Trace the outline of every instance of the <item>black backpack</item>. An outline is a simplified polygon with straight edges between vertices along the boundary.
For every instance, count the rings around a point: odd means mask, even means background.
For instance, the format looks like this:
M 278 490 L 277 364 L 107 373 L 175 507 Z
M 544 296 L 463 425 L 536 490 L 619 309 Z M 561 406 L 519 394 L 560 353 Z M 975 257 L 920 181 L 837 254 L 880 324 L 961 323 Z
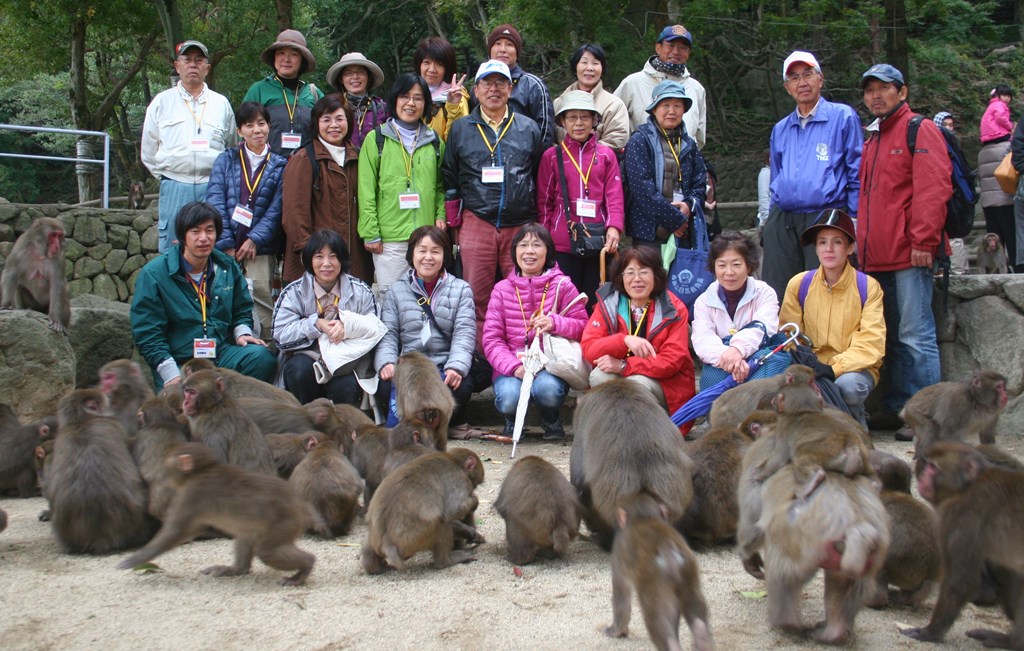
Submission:
M 953 192 L 946 205 L 947 209 L 944 230 L 949 239 L 966 237 L 973 228 L 976 204 L 978 200 L 976 189 L 976 174 L 967 162 L 956 136 L 945 128 L 938 127 L 945 140 L 947 152 L 952 165 L 951 180 Z M 911 154 L 915 154 L 917 133 L 924 116 L 915 113 L 910 119 L 907 131 L 907 143 Z

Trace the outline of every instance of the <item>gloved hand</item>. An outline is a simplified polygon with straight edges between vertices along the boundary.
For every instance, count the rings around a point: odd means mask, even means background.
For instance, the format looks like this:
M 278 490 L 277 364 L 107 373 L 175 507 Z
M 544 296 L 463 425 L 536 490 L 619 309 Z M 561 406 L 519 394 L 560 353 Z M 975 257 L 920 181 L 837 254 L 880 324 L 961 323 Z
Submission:
M 811 366 L 815 373 L 815 379 L 827 379 L 831 381 L 835 381 L 836 377 L 832 367 L 819 361 L 815 361 Z

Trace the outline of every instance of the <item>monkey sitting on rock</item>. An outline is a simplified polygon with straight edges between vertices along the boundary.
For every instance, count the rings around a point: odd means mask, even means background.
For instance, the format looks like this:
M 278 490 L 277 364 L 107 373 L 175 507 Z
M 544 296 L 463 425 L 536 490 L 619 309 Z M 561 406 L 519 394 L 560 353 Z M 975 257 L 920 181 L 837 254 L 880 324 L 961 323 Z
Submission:
M 1004 274 L 1009 273 L 1009 264 L 1007 252 L 998 234 L 994 233 L 986 233 L 979 244 L 977 258 L 978 274 Z

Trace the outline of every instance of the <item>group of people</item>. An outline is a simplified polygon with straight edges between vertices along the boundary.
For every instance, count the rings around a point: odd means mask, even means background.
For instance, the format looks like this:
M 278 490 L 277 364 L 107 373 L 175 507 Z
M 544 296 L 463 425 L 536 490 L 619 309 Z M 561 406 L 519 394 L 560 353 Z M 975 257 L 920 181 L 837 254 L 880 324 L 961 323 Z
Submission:
M 718 236 L 711 246 L 709 269 L 717 279 L 690 309 L 670 291 L 661 248 L 669 241 L 689 247 L 708 197 L 709 169 L 701 153 L 706 133 L 705 91 L 686 68 L 695 37 L 682 25 L 665 26 L 644 69 L 626 78 L 612 94 L 602 86 L 607 59 L 600 45 L 583 44 L 569 63 L 576 79 L 554 103 L 542 81 L 518 65 L 524 41 L 513 25 L 498 25 L 487 37 L 488 56 L 467 93 L 450 43 L 436 36 L 421 41 L 414 54 L 414 71 L 397 75 L 386 100 L 371 94 L 384 83 L 381 68 L 359 53 L 347 53 L 328 70 L 329 94 L 300 79 L 317 65 L 300 32 L 285 29 L 262 55 L 272 72 L 252 87 L 238 109 L 205 85 L 210 53 L 197 40 L 181 43 L 175 65 L 181 82 L 153 99 L 143 131 L 143 160 L 160 181 L 160 257 L 143 269 L 132 312 L 138 346 L 162 383 L 176 381 L 183 359 L 204 355 L 285 386 L 303 401 L 321 396 L 355 404 L 365 392 L 383 398 L 400 353 L 417 350 L 431 356 L 456 399 L 456 437 L 474 435 L 463 414 L 475 384 L 494 380 L 497 407 L 510 429 L 523 376 L 522 352 L 543 332 L 580 342 L 595 384 L 620 375 L 643 382 L 671 412 L 695 394 L 689 323 L 693 312 L 693 347 L 704 364 L 743 381 L 750 358 L 777 330 L 780 319 L 798 322 L 814 341 L 822 376 L 835 381 L 853 414 L 864 421 L 863 400 L 875 385 L 884 353 L 892 377 L 885 407 L 895 416 L 910 395 L 939 379 L 938 352 L 930 306 L 933 262 L 940 246 L 951 169 L 939 128 L 929 120 L 920 125 L 915 151 L 907 151 L 908 89 L 901 72 L 888 64 L 873 65 L 862 77 L 863 102 L 874 117 L 866 142 L 855 110 L 821 97 L 824 76 L 814 54 L 796 50 L 783 62 L 783 83 L 797 107 L 772 130 L 768 154 L 770 203 L 763 229 L 763 264 L 752 239 L 734 232 Z M 557 413 L 568 389 L 563 380 L 541 371 L 530 388 L 549 438 L 565 435 Z M 618 257 L 604 286 L 600 251 Z M 284 290 L 275 301 L 272 282 L 281 255 Z M 277 344 L 279 360 L 266 349 L 261 332 Z M 257 319 L 245 306 L 251 291 Z M 582 290 L 588 307 L 572 301 Z

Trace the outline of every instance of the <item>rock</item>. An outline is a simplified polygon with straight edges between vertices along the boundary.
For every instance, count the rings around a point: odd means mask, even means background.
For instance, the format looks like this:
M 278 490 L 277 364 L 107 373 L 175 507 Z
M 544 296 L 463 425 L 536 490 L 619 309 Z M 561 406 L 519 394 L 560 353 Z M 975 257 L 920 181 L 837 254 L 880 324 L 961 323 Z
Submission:
M 132 256 L 138 255 L 141 251 L 141 240 L 139 234 L 134 230 L 129 232 L 126 246 L 128 254 Z
M 127 285 L 130 293 L 134 295 L 134 290 L 136 281 L 138 276 L 141 272 L 141 268 L 137 269 L 131 273 L 127 281 Z
M 69 296 L 73 298 L 83 295 L 91 293 L 92 289 L 92 280 L 89 278 L 81 278 L 79 279 L 71 280 L 68 285 L 69 291 Z
M 104 267 L 102 262 L 93 259 L 89 257 L 84 257 L 75 262 L 74 273 L 75 279 L 90 278 L 102 272 Z
M 4 223 L 0 223 L 0 241 L 7 242 L 12 242 L 16 240 L 15 235 L 13 227 L 11 225 Z
M 1017 276 L 1011 276 L 1012 280 L 1007 281 L 1003 286 L 1003 291 L 1007 298 L 1024 312 L 1024 278 Z
M 102 261 L 110 254 L 113 249 L 112 245 L 108 243 L 103 243 L 87 249 L 87 255 L 94 260 Z
M 13 248 L 14 242 L 0 242 L 0 255 L 2 255 L 6 258 L 10 253 Z
M 940 342 L 939 347 L 940 355 L 941 377 L 943 381 L 960 381 L 979 368 L 977 361 L 972 357 L 970 349 L 962 343 L 955 341 L 953 342 Z
M 106 242 L 107 238 L 106 229 L 103 220 L 98 217 L 89 217 L 81 216 L 76 220 L 72 238 L 80 243 L 88 247 L 100 243 Z
M 1003 276 L 979 275 L 949 276 L 949 296 L 964 300 L 974 299 L 982 296 L 999 295 Z
M 74 388 L 75 372 L 75 355 L 68 337 L 50 329 L 45 314 L 23 310 L 0 311 L 0 341 L 17 343 L 0 347 L 0 401 L 12 406 L 23 422 L 54 414 L 57 402 L 66 392 Z
M 947 307 L 944 313 L 941 308 L 941 300 L 936 292 L 933 302 L 933 310 L 935 317 L 937 336 L 938 342 L 951 342 L 955 340 L 956 332 L 956 322 L 955 309 L 960 302 L 950 296 Z
M 112 278 L 117 290 L 118 300 L 123 302 L 128 300 L 130 296 L 126 283 L 118 276 L 113 276 Z
M 105 269 L 108 274 L 116 274 L 121 270 L 128 256 L 127 251 L 121 249 L 111 251 L 104 261 Z
M 141 255 L 133 255 L 127 259 L 121 267 L 119 275 L 123 277 L 132 275 L 137 270 L 142 268 L 146 263 L 145 257 Z
M 972 358 L 977 361 L 978 367 L 996 370 L 1007 377 L 1009 391 L 1015 395 L 1024 390 L 1024 351 L 1020 344 L 1024 339 L 1024 317 L 1008 300 L 994 296 L 984 296 L 957 306 L 956 315 L 958 325 L 957 340 L 968 347 Z
M 104 214 L 104 221 L 108 224 L 126 225 L 131 225 L 135 217 L 135 211 L 120 209 L 111 209 Z
M 41 209 L 44 215 L 48 217 L 56 217 L 59 213 L 59 208 L 66 209 L 67 205 L 65 204 L 54 205 L 50 204 L 51 205 L 43 205 Z
M 998 435 L 1020 436 L 1024 431 L 1024 394 L 1011 399 L 1003 413 L 1000 416 L 997 431 Z
M 111 276 L 103 273 L 96 275 L 93 279 L 93 288 L 92 293 L 100 297 L 114 301 L 118 300 L 118 295 L 117 288 Z
M 21 212 L 13 221 L 13 226 L 17 234 L 24 233 L 29 227 L 34 220 L 34 214 L 37 216 L 41 216 L 38 212 L 30 208 Z M 66 229 L 65 228 L 66 233 L 71 232 Z
M 83 257 L 86 253 L 86 248 L 76 241 L 69 239 L 65 239 L 65 259 L 69 261 L 74 262 Z
M 156 225 L 154 224 L 141 235 L 141 246 L 144 251 L 158 251 L 158 231 Z
M 126 248 L 128 242 L 129 234 L 134 232 L 129 226 L 113 224 L 108 227 L 108 239 L 113 248 L 122 250 Z
M 7 223 L 12 222 L 17 218 L 21 211 L 21 209 L 18 205 L 10 203 L 5 200 L 0 203 L 0 222 Z
M 111 360 L 130 358 L 135 347 L 131 334 L 129 310 L 127 305 L 94 295 L 88 297 L 82 296 L 73 301 L 70 340 L 77 362 L 75 381 L 77 387 L 93 386 L 98 382 L 98 369 Z M 105 278 L 109 280 L 109 276 L 100 276 L 96 279 Z
M 155 214 L 147 213 L 141 213 L 136 215 L 131 223 L 132 223 L 132 228 L 138 233 L 143 233 L 156 224 Z

